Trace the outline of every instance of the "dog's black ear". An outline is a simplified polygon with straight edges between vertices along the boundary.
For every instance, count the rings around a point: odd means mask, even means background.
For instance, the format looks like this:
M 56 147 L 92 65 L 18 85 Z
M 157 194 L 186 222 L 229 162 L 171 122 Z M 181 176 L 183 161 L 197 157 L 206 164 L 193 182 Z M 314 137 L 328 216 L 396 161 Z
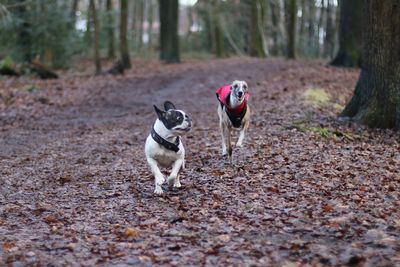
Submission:
M 159 119 L 162 120 L 165 116 L 165 111 L 164 111 L 160 109 L 155 105 L 153 105 L 154 108 L 156 112 Z
M 164 104 L 164 109 L 167 111 L 172 109 L 176 109 L 174 104 L 173 103 L 169 101 L 165 101 Z

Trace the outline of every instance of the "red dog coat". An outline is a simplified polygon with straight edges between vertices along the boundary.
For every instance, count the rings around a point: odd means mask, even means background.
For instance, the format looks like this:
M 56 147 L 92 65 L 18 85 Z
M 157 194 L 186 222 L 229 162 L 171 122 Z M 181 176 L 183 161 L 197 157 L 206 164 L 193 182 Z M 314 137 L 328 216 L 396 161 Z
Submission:
M 235 109 L 230 108 L 228 103 L 231 91 L 231 86 L 229 85 L 225 85 L 221 87 L 216 91 L 216 93 L 217 97 L 221 104 L 222 105 L 226 107 L 226 111 L 234 127 L 238 128 L 241 124 L 241 122 L 246 112 L 247 108 L 247 103 L 249 96 L 248 92 L 246 90 L 244 100 L 238 107 L 234 108 Z

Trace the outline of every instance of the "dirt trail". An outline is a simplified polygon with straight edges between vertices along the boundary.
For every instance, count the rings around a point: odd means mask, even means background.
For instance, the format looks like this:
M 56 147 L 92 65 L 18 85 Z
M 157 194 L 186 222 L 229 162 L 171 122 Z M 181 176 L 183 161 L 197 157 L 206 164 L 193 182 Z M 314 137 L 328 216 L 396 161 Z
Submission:
M 372 266 L 399 264 L 400 216 L 396 207 L 400 206 L 399 187 L 400 175 L 398 169 L 400 162 L 398 136 L 390 131 L 369 131 L 350 124 L 337 122 L 333 104 L 344 104 L 352 92 L 358 71 L 329 68 L 317 62 L 237 58 L 158 67 L 117 78 L 101 77 L 86 80 L 81 78 L 75 90 L 65 88 L 62 94 L 74 100 L 59 105 L 33 106 L 39 115 L 22 117 L 11 124 L 6 124 L 14 114 L 12 107 L 6 110 L 0 134 L 0 264 L 20 265 L 137 265 L 141 266 L 162 265 L 260 265 L 280 265 L 287 262 L 334 265 L 367 263 Z M 171 100 L 180 108 L 191 114 L 195 127 L 184 140 L 187 150 L 187 169 L 182 177 L 183 189 L 169 191 L 162 197 L 153 196 L 153 180 L 145 163 L 143 149 L 144 141 L 155 118 L 152 104 L 161 105 L 164 100 Z M 251 127 L 242 150 L 234 149 L 235 167 L 230 167 L 220 155 L 220 143 L 217 123 L 215 89 L 235 79 L 243 79 L 249 82 L 253 114 Z M 311 107 L 304 102 L 303 92 L 309 88 L 322 88 L 329 92 L 332 104 Z M 49 101 L 58 102 L 57 95 Z
M 252 80 L 253 76 L 256 80 L 264 79 L 266 73 L 273 72 L 284 63 L 270 64 L 254 60 L 226 60 L 219 62 L 214 62 L 210 65 L 203 63 L 193 68 L 180 68 L 171 72 L 162 70 L 157 74 L 146 77 L 130 77 L 117 81 L 105 81 L 99 88 L 95 88 L 76 103 L 63 108 L 50 110 L 44 116 L 34 120 L 24 120 L 17 129 L 12 131 L 20 130 L 21 135 L 9 134 L 5 133 L 0 153 L 4 156 L 10 153 L 9 148 L 11 151 L 19 148 L 18 152 L 32 152 L 31 145 L 47 141 L 51 138 L 58 138 L 61 133 L 76 131 L 76 127 L 82 126 L 115 123 L 118 118 L 129 120 L 137 120 L 136 115 L 147 115 L 152 109 L 152 104 L 160 104 L 166 99 L 171 99 L 180 106 L 194 113 L 207 110 L 211 107 L 214 112 L 215 100 L 213 96 L 213 90 L 222 84 L 238 77 L 243 77 L 243 79 Z M 38 131 L 30 134 L 33 129 Z M 44 135 L 50 135 L 47 139 Z M 36 137 L 40 140 L 35 142 Z M 255 64 L 260 64 L 259 68 Z

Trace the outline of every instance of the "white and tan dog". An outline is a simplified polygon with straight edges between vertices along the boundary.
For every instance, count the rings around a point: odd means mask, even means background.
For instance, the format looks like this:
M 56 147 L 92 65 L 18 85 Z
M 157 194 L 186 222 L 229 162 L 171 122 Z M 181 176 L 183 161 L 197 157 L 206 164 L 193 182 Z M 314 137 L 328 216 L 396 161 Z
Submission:
M 238 147 L 242 147 L 246 129 L 248 128 L 250 121 L 250 109 L 248 105 L 248 100 L 249 96 L 247 83 L 244 81 L 234 80 L 231 85 L 224 85 L 215 92 L 219 101 L 218 110 L 219 122 L 222 141 L 222 153 L 225 157 L 227 153 L 231 164 L 232 162 L 232 155 L 231 132 L 232 128 L 237 128 L 241 130 L 236 145 Z
M 164 104 L 164 111 L 154 105 L 154 107 L 158 117 L 145 143 L 145 152 L 148 164 L 155 178 L 155 188 L 154 193 L 158 194 L 162 194 L 163 192 L 161 185 L 165 182 L 165 178 L 163 174 L 160 170 L 159 165 L 163 167 L 172 167 L 172 171 L 168 177 L 168 185 L 179 188 L 181 185 L 179 177 L 179 171 L 185 167 L 185 150 L 179 136 L 191 130 L 192 123 L 191 120 L 187 114 L 181 110 L 176 109 L 173 103 L 166 101 Z

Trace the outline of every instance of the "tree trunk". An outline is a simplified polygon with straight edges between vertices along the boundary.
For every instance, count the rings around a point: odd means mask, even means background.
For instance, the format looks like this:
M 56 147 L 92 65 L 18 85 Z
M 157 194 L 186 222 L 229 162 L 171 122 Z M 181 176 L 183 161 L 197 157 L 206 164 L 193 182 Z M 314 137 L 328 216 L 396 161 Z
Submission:
M 186 33 L 186 38 L 189 38 L 191 34 L 191 28 L 193 24 L 194 20 L 193 18 L 193 14 L 194 12 L 193 7 L 188 6 L 187 9 L 187 13 L 188 27 Z
M 144 2 L 141 0 L 136 0 L 137 7 L 136 11 L 137 11 L 136 19 L 137 19 L 136 27 L 137 25 L 137 34 L 136 38 L 137 42 L 137 47 L 140 49 L 143 45 L 143 31 L 144 13 Z
M 218 1 L 212 0 L 210 4 L 209 9 L 210 25 L 212 50 L 215 55 L 217 58 L 221 58 L 225 56 L 225 54 L 223 32 L 221 25 L 220 16 L 219 4 Z
M 371 127 L 386 128 L 390 128 L 400 130 L 400 55 L 399 51 L 400 43 L 400 5 L 398 0 L 363 0 L 365 6 L 364 10 L 365 26 L 363 29 L 363 60 L 361 73 L 353 97 L 340 116 L 352 117 L 355 120 Z
M 363 23 L 363 16 L 362 12 L 363 6 L 365 2 L 362 0 L 356 0 L 348 1 L 344 0 L 340 2 L 340 13 L 339 46 L 339 50 L 335 58 L 331 63 L 331 65 L 338 66 L 351 67 L 355 67 L 360 66 L 361 62 L 362 41 L 362 31 L 364 30 Z
M 280 47 L 278 39 L 278 29 L 279 31 L 278 22 L 278 17 L 279 15 L 277 11 L 278 8 L 276 7 L 277 3 L 277 1 L 276 0 L 274 1 L 269 1 L 271 13 L 271 21 L 272 27 L 271 31 L 272 39 L 273 43 L 271 51 L 272 55 L 276 56 L 279 55 L 279 47 Z
M 288 52 L 287 57 L 290 59 L 295 59 L 296 57 L 296 32 L 297 12 L 297 5 L 296 0 L 289 0 L 288 12 L 289 17 L 288 30 Z
M 16 35 L 18 40 L 16 40 L 18 55 L 22 62 L 30 62 L 33 58 L 32 46 L 31 25 L 27 20 L 28 16 L 27 17 L 29 11 L 27 10 L 27 6 L 24 0 L 18 0 L 16 4 L 20 4 L 16 8 L 15 16 L 21 21 L 17 29 Z
M 326 11 L 325 4 L 325 0 L 321 0 L 321 6 L 319 9 L 319 16 L 317 33 L 318 57 L 319 57 L 323 56 L 322 55 L 323 42 L 321 45 L 320 38 L 321 33 L 325 33 L 324 22 L 325 9 Z M 324 41 L 324 38 L 321 40 Z
M 214 33 L 215 51 L 215 55 L 219 58 L 224 57 L 225 55 L 224 43 L 223 38 L 222 31 L 220 23 L 219 14 L 215 14 L 214 27 Z
M 300 22 L 298 43 L 301 48 L 301 52 L 308 49 L 305 44 L 306 29 L 307 15 L 306 0 L 301 0 L 301 17 Z
M 333 51 L 334 47 L 334 40 L 335 34 L 334 29 L 334 23 L 333 18 L 334 12 L 333 8 L 334 8 L 333 4 L 333 0 L 327 0 L 326 17 L 326 25 L 325 29 L 326 33 L 325 32 L 324 48 L 324 52 L 323 54 L 325 58 L 331 58 L 332 56 Z
M 100 74 L 101 72 L 101 65 L 99 51 L 99 28 L 96 9 L 95 2 L 95 0 L 90 0 L 90 10 L 92 18 L 93 23 L 94 35 L 94 45 L 93 43 L 94 49 L 94 58 L 96 70 L 96 75 Z
M 267 54 L 265 48 L 265 42 L 263 34 L 265 5 L 265 2 L 260 0 L 252 0 L 250 3 L 251 12 L 250 15 L 250 55 L 256 57 L 266 57 Z
M 91 47 L 92 41 L 92 36 L 91 32 L 92 28 L 92 19 L 93 19 L 91 15 L 90 6 L 90 1 L 89 4 L 87 8 L 86 25 L 86 30 L 84 36 L 85 43 L 87 44 L 87 47 Z M 91 50 L 88 50 L 88 54 L 90 51 Z
M 309 3 L 308 8 L 309 6 L 308 13 L 308 39 L 307 46 L 308 54 L 315 57 L 317 56 L 317 49 L 319 41 L 318 39 L 319 37 L 316 28 L 316 22 L 315 24 L 316 16 L 316 11 L 315 0 L 310 0 Z
M 205 2 L 205 1 L 198 2 L 199 7 L 197 9 L 198 16 L 200 17 L 203 22 L 204 23 L 202 27 L 203 27 L 202 32 L 204 32 L 203 36 L 204 36 L 202 41 L 204 45 L 205 49 L 211 53 L 213 52 L 212 31 L 211 13 L 211 9 L 209 1 Z
M 178 0 L 159 0 L 160 31 L 160 59 L 168 63 L 176 63 L 180 62 L 179 49 L 178 26 Z
M 277 56 L 282 55 L 282 50 L 284 50 L 284 44 L 283 39 L 284 33 L 284 29 L 282 21 L 282 9 L 281 0 L 272 0 L 268 3 L 270 3 L 271 17 L 272 27 L 271 32 L 272 36 L 273 44 L 271 51 L 273 55 Z
M 78 7 L 79 0 L 73 0 L 73 3 L 71 9 L 71 25 L 73 29 L 75 27 L 76 19 L 76 14 Z
M 113 6 L 112 0 L 108 0 L 106 1 L 107 19 L 107 25 L 108 45 L 108 58 L 110 59 L 115 58 L 115 42 L 114 25 Z
M 148 37 L 148 47 L 150 48 L 152 47 L 153 35 L 153 28 L 154 12 L 154 4 L 152 0 L 148 1 L 148 9 L 149 7 L 148 14 L 148 27 L 147 31 Z
M 131 68 L 130 56 L 129 51 L 127 36 L 128 12 L 128 0 L 120 0 L 120 44 L 121 62 L 124 68 L 128 69 Z

